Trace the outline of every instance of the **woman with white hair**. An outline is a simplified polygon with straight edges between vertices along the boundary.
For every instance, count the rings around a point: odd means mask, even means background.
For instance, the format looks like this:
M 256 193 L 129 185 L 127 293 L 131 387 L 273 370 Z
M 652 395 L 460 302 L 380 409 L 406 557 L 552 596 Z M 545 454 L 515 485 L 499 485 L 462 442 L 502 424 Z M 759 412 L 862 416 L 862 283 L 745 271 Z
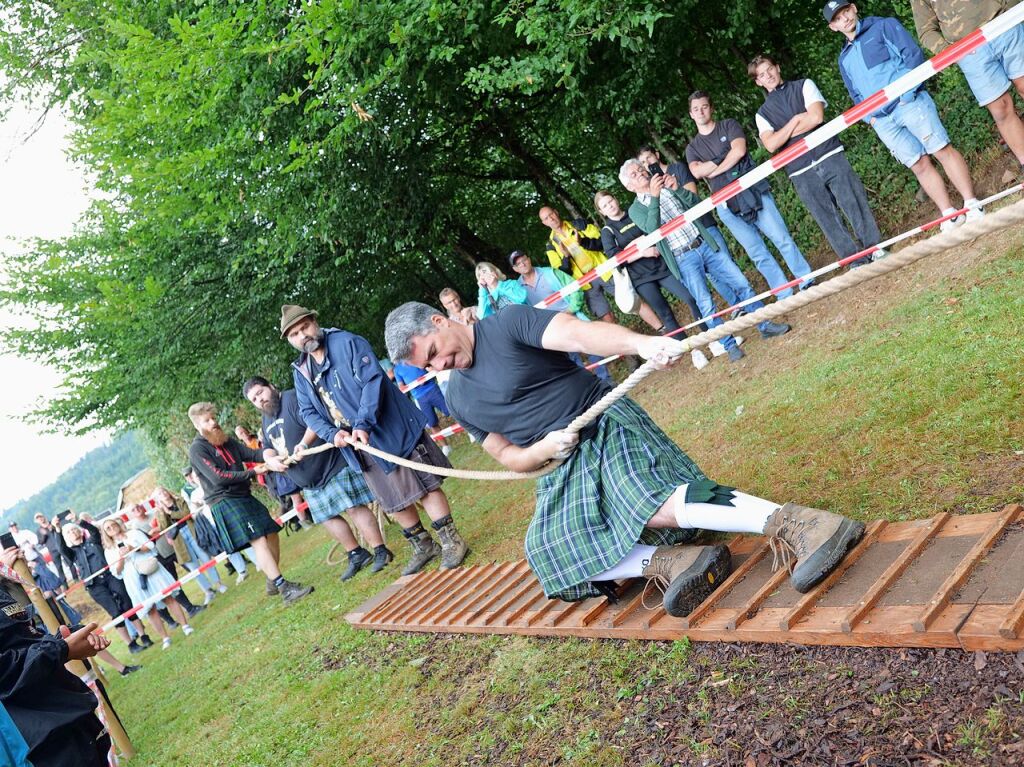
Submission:
M 515 280 L 507 279 L 505 274 L 492 263 L 488 262 L 480 262 L 476 267 L 475 273 L 479 287 L 478 302 L 478 315 L 481 320 L 496 313 L 507 305 L 527 303 L 527 293 L 525 287 Z
M 107 560 L 111 566 L 111 571 L 116 578 L 122 579 L 134 605 L 138 605 L 160 594 L 175 582 L 172 576 L 160 564 L 155 555 L 154 545 L 144 533 L 138 530 L 128 530 L 122 521 L 116 518 L 107 518 L 101 522 L 102 538 Z M 156 610 L 150 611 L 151 607 L 166 607 L 178 622 L 186 636 L 193 633 L 186 613 L 176 596 L 180 589 L 175 589 L 169 596 L 141 609 L 137 615 L 144 620 L 148 614 L 157 633 L 163 638 L 163 649 L 169 648 L 171 641 L 167 626 Z
M 79 575 L 85 583 L 87 594 L 114 619 L 131 608 L 132 603 L 123 583 L 106 570 L 107 564 L 100 531 L 90 522 L 80 517 L 79 523 L 67 522 L 62 525 L 61 532 L 69 554 L 73 560 Z M 133 654 L 139 652 L 153 644 L 139 619 L 133 618 L 118 625 L 116 629 Z M 135 632 L 135 636 L 130 636 L 130 627 Z M 91 577 L 102 570 L 100 575 Z

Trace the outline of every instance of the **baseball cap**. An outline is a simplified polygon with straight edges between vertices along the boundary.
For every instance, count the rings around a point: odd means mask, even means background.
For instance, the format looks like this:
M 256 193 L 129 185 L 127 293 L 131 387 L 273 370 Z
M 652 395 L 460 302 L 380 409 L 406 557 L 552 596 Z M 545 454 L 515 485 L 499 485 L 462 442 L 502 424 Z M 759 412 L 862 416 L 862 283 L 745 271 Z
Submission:
M 840 0 L 830 0 L 825 5 L 823 9 L 823 14 L 825 21 L 830 23 L 839 10 L 852 4 L 853 3 Z
M 519 250 L 515 250 L 509 255 L 508 262 L 510 267 L 514 267 L 514 264 L 517 259 L 521 257 L 528 257 L 526 252 Z

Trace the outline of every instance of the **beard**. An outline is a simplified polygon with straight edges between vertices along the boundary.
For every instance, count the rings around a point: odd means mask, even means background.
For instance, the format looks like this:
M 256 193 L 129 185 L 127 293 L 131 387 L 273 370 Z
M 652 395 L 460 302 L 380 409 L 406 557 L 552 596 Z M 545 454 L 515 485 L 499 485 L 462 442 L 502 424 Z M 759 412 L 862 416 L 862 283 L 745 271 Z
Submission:
M 275 417 L 279 414 L 281 407 L 281 397 L 280 392 L 276 390 L 272 390 L 269 396 L 269 399 L 265 406 L 261 408 L 261 411 L 268 416 Z
M 319 329 L 315 337 L 308 340 L 302 345 L 302 351 L 306 353 L 310 353 L 314 352 L 320 348 L 324 339 L 324 330 Z
M 224 445 L 228 440 L 228 436 L 221 426 L 217 425 L 215 428 L 208 430 L 202 430 L 201 434 L 206 440 L 216 447 Z

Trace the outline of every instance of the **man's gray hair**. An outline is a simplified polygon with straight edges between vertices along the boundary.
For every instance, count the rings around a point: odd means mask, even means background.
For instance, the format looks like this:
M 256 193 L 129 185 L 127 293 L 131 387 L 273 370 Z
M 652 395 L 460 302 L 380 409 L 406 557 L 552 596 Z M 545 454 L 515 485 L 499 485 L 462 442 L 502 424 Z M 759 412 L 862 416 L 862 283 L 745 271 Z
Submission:
M 445 317 L 440 311 L 428 305 L 418 302 L 407 302 L 390 312 L 385 321 L 384 334 L 388 355 L 393 362 L 401 362 L 410 358 L 412 351 L 412 339 L 417 336 L 422 336 L 435 332 L 436 328 L 431 319 L 435 315 Z
M 630 177 L 626 174 L 629 167 L 634 165 L 643 167 L 642 163 L 637 158 L 630 158 L 625 161 L 620 168 L 618 176 L 620 182 L 627 190 L 631 191 L 628 181 Z

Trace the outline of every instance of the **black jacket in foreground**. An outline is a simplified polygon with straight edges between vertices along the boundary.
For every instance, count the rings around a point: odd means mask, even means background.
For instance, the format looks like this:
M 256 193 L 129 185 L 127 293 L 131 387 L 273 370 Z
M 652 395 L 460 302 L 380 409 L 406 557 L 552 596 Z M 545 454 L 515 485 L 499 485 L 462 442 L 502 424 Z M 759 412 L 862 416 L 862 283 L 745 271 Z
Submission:
M 263 463 L 262 451 L 250 449 L 232 437 L 224 444 L 216 447 L 202 436 L 197 436 L 189 448 L 189 457 L 191 465 L 199 478 L 206 502 L 211 507 L 218 501 L 228 497 L 239 498 L 251 496 L 250 482 L 256 475 L 253 470 L 245 468 L 244 462 Z

